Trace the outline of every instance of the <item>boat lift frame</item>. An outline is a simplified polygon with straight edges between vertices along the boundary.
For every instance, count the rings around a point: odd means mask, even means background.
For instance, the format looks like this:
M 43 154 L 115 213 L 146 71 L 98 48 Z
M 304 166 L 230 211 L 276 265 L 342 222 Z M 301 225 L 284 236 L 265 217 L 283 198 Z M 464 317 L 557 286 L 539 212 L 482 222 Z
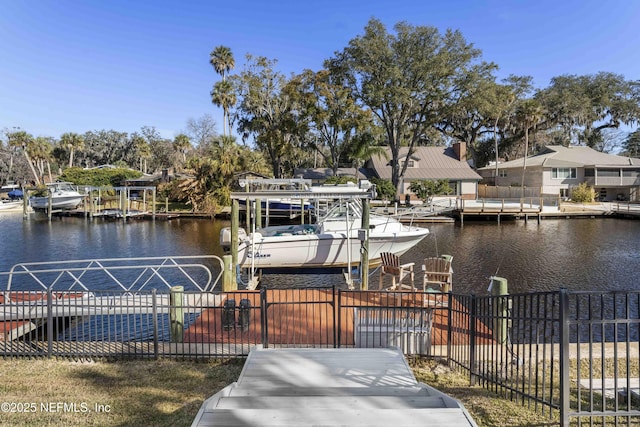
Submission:
M 346 200 L 360 199 L 362 204 L 362 229 L 358 233 L 358 238 L 361 242 L 360 273 L 359 281 L 361 290 L 368 290 L 368 277 L 369 263 L 368 252 L 369 202 L 376 196 L 375 185 L 363 180 L 358 187 L 322 187 L 324 191 L 312 191 L 307 187 L 297 190 L 270 190 L 250 191 L 247 184 L 259 182 L 285 185 L 289 183 L 300 184 L 309 180 L 285 179 L 279 179 L 266 180 L 240 180 L 249 191 L 243 192 L 232 192 L 231 239 L 232 269 L 236 269 L 238 265 L 238 239 L 239 217 L 239 205 L 238 200 L 243 199 L 247 201 L 247 223 L 250 227 L 250 233 L 252 237 L 256 231 L 257 206 L 264 200 L 275 197 L 301 201 L 302 204 L 305 200 Z M 352 259 L 350 229 L 347 233 L 347 272 L 343 272 L 348 288 L 353 289 L 355 285 L 351 273 Z M 258 286 L 259 276 L 253 257 L 249 273 L 248 289 L 254 289 Z M 347 224 L 349 224 L 349 211 L 347 206 Z M 256 244 L 252 239 L 251 246 Z

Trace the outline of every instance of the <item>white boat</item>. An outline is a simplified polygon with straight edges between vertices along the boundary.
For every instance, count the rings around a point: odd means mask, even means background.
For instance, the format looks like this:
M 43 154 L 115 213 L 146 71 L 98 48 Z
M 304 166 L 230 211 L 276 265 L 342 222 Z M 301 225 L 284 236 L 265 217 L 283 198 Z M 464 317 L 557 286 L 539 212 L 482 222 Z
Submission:
M 49 199 L 51 199 L 51 207 L 55 209 L 72 209 L 81 204 L 84 197 L 71 182 L 56 182 L 48 184 L 47 185 L 48 194 L 44 196 L 34 196 L 29 199 L 30 206 L 35 209 L 49 209 Z
M 23 208 L 23 202 L 20 200 L 4 200 L 0 201 L 0 211 L 14 210 L 18 210 Z
M 360 200 L 356 198 L 347 198 L 336 201 L 328 211 L 314 224 L 307 224 L 272 226 L 262 228 L 248 235 L 243 229 L 239 229 L 238 264 L 244 268 L 260 269 L 279 268 L 343 268 L 359 261 L 362 235 L 362 209 Z M 369 262 L 374 265 L 380 263 L 380 253 L 387 252 L 402 255 L 426 237 L 430 231 L 426 228 L 407 226 L 390 217 L 371 214 L 369 219 L 368 256 Z M 220 241 L 223 248 L 230 248 L 230 228 L 221 230 Z

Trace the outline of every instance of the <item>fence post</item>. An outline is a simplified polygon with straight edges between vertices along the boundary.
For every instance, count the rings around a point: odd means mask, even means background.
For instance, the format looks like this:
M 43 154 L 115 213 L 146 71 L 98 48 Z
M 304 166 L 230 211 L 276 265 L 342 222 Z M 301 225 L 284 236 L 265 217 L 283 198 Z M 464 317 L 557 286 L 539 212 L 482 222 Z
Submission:
M 261 326 L 261 341 L 264 348 L 268 348 L 267 313 L 267 306 L 266 289 L 261 287 L 260 294 L 260 304 Z
M 157 297 L 156 290 L 155 287 L 152 291 L 152 310 L 153 322 L 152 320 L 153 328 L 153 337 L 154 355 L 154 359 L 157 360 L 159 356 L 158 347 L 158 341 L 159 343 L 158 334 L 158 328 L 157 305 Z
M 472 294 L 470 301 L 471 302 L 469 331 L 470 333 L 469 341 L 470 345 L 469 353 L 470 361 L 469 365 L 470 373 L 470 385 L 472 386 L 476 384 L 476 343 L 477 301 L 476 296 Z
M 337 328 L 337 347 L 340 348 L 341 346 L 342 332 L 340 327 L 337 327 L 337 325 L 341 325 L 342 311 L 342 292 L 339 288 L 337 291 L 337 302 L 338 300 L 337 309 L 337 324 L 334 317 L 334 337 Z M 334 297 L 336 290 L 335 285 L 333 288 L 334 292 Z M 335 296 L 334 299 L 335 302 Z
M 453 317 L 452 312 L 452 293 L 449 293 L 448 297 L 447 312 L 447 323 L 448 327 L 447 334 L 447 364 L 451 363 L 452 353 L 453 328 L 452 325 L 453 325 L 452 321 Z M 459 313 L 457 317 L 459 318 Z
M 53 337 L 53 308 L 52 310 L 53 302 L 52 300 L 53 296 L 53 292 L 50 287 L 47 291 L 47 326 L 46 324 L 47 330 L 47 357 L 52 359 L 52 353 L 53 347 L 52 343 Z
M 183 306 L 184 286 L 173 286 L 170 291 L 170 341 L 176 343 L 182 343 L 184 338 L 184 310 Z
M 569 296 L 566 288 L 561 288 L 559 292 L 559 313 L 560 351 L 560 427 L 569 427 L 570 397 L 570 379 L 569 371 L 570 367 L 569 352 L 569 335 L 570 331 L 569 324 Z

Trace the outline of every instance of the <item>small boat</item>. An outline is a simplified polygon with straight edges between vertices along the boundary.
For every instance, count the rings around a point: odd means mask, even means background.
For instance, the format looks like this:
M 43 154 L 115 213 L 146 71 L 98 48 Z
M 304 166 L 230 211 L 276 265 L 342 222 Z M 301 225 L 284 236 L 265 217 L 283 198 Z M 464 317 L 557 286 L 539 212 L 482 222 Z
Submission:
M 0 211 L 15 210 L 22 209 L 24 203 L 20 200 L 3 200 L 1 201 L 0 202 Z
M 244 268 L 260 269 L 307 268 L 344 268 L 359 260 L 362 240 L 365 236 L 362 227 L 362 205 L 359 198 L 345 198 L 335 201 L 325 214 L 313 224 L 286 225 L 265 227 L 249 234 L 241 228 L 238 232 L 238 264 Z M 428 228 L 408 226 L 391 217 L 371 214 L 369 218 L 368 258 L 371 265 L 380 264 L 381 253 L 390 252 L 399 256 L 411 249 L 428 235 Z M 228 227 L 222 230 L 220 236 L 221 247 L 229 250 L 231 241 L 231 233 Z
M 20 189 L 13 189 L 7 193 L 7 196 L 12 200 L 21 200 L 23 197 L 23 191 Z
M 51 207 L 55 209 L 72 209 L 81 204 L 84 197 L 71 182 L 56 182 L 48 184 L 47 185 L 48 194 L 44 196 L 34 196 L 29 199 L 30 206 L 35 209 L 48 209 L 50 205 L 49 201 L 51 198 Z

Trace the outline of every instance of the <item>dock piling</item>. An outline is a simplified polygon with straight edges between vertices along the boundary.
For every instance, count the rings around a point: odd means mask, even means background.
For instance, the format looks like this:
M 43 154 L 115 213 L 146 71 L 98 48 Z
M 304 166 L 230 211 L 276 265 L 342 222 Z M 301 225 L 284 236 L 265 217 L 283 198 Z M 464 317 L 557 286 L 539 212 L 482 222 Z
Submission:
M 184 290 L 184 286 L 175 286 L 171 288 L 170 295 L 170 341 L 176 343 L 182 343 L 184 339 L 184 310 L 183 306 Z

